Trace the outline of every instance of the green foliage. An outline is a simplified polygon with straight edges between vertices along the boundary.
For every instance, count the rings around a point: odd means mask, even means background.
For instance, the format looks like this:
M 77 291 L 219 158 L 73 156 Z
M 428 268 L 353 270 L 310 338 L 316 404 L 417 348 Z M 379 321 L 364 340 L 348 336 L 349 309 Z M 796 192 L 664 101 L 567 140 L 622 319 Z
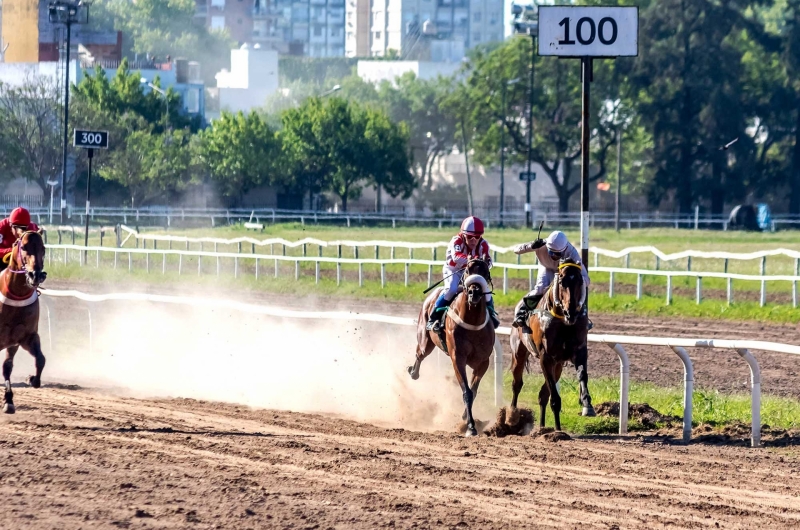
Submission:
M 329 58 L 318 58 L 306 57 L 284 56 L 279 59 L 280 86 L 288 86 L 295 83 L 309 84 L 318 87 L 335 84 L 336 81 L 354 74 L 358 59 L 341 57 Z
M 223 112 L 219 119 L 212 122 L 211 126 L 200 134 L 200 163 L 207 169 L 221 196 L 230 202 L 238 200 L 251 189 L 259 185 L 276 183 L 279 169 L 280 143 L 274 131 L 259 114 L 252 112 L 246 116 L 241 112 L 234 114 Z

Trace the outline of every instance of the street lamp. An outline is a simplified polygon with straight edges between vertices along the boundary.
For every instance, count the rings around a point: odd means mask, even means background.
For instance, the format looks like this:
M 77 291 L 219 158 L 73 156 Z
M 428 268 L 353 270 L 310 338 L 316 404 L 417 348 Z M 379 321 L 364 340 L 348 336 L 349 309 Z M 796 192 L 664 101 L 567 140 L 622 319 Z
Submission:
M 529 84 L 529 104 L 528 137 L 527 173 L 526 184 L 526 202 L 525 206 L 526 222 L 526 227 L 532 227 L 531 196 L 531 175 L 532 153 L 533 110 L 534 100 L 534 73 L 536 46 L 536 39 L 538 35 L 538 20 L 535 20 L 536 15 L 535 10 L 535 3 L 528 6 L 520 6 L 512 3 L 512 14 L 514 17 L 514 34 L 531 36 L 531 64 Z
M 325 97 L 334 93 L 338 91 L 342 88 L 341 86 L 337 84 L 332 87 L 332 89 L 321 94 L 319 97 Z
M 503 227 L 504 217 L 504 173 L 505 151 L 505 119 L 507 110 L 506 105 L 506 99 L 507 87 L 515 84 L 519 82 L 520 78 L 515 78 L 504 83 L 502 89 L 502 101 L 501 142 L 501 156 L 500 179 L 500 210 L 499 214 L 500 218 L 498 226 Z
M 71 29 L 72 24 L 83 24 L 88 23 L 91 0 L 56 0 L 48 4 L 49 21 L 54 24 L 64 24 L 66 28 L 66 48 L 65 52 L 66 58 L 65 80 L 64 111 L 63 152 L 60 198 L 61 206 L 61 223 L 65 223 L 66 205 L 66 199 L 65 194 L 66 184 L 69 114 L 70 63 Z
M 165 128 L 169 130 L 169 113 L 167 92 L 147 80 L 147 79 L 143 77 L 140 79 L 140 83 L 146 85 L 164 97 L 165 105 Z

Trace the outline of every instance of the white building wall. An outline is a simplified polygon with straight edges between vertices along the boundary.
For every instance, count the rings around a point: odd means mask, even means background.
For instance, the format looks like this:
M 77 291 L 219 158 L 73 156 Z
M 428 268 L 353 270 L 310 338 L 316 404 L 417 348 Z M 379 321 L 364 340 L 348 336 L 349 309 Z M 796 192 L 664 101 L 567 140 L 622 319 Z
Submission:
M 278 90 L 278 52 L 271 50 L 267 50 L 243 48 L 231 51 L 231 71 L 224 70 L 215 75 L 219 92 L 220 110 L 247 112 L 252 109 L 263 105 L 268 97 Z

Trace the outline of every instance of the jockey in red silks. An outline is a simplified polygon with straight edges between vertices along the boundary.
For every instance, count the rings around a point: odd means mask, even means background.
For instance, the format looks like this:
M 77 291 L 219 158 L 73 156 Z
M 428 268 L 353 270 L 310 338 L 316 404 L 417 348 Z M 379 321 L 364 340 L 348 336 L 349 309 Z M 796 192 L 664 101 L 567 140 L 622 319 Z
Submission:
M 0 256 L 2 256 L 2 260 L 0 260 L 0 270 L 5 269 L 8 264 L 8 260 L 13 248 L 14 243 L 27 231 L 39 231 L 39 227 L 35 224 L 31 222 L 30 214 L 26 208 L 18 207 L 12 211 L 9 217 L 0 221 Z
M 451 239 L 447 249 L 445 262 L 443 266 L 444 284 L 444 289 L 437 300 L 426 325 L 427 331 L 438 331 L 445 311 L 457 294 L 466 265 L 470 258 L 480 258 L 488 262 L 490 269 L 492 264 L 488 242 L 482 238 L 484 231 L 484 224 L 479 218 L 470 216 L 465 219 L 462 223 L 460 232 Z M 486 294 L 487 305 L 494 327 L 497 328 L 500 324 L 494 307 L 492 295 Z

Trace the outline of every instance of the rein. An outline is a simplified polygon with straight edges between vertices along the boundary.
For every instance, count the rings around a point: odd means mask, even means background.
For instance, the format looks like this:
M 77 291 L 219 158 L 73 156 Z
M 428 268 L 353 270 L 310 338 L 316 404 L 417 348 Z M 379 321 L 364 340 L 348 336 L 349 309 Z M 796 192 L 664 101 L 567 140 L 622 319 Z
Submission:
M 557 277 L 550 287 L 548 294 L 548 298 L 553 300 L 548 312 L 552 315 L 551 316 L 562 321 L 567 320 L 563 314 L 559 315 L 554 311 L 561 306 L 556 301 L 555 289 L 557 289 L 560 281 L 558 277 Z M 574 263 L 563 263 L 558 266 L 559 271 L 566 268 L 573 267 L 581 270 L 582 266 Z M 563 313 L 563 309 L 559 309 L 559 310 Z

